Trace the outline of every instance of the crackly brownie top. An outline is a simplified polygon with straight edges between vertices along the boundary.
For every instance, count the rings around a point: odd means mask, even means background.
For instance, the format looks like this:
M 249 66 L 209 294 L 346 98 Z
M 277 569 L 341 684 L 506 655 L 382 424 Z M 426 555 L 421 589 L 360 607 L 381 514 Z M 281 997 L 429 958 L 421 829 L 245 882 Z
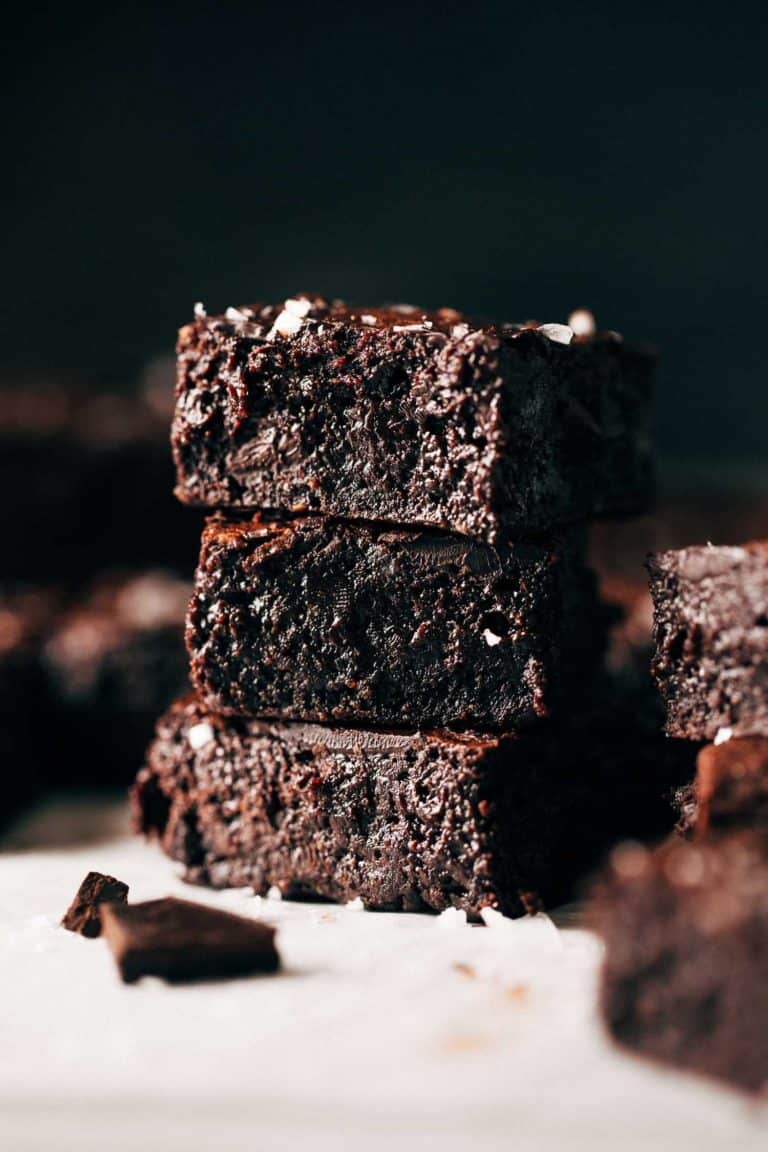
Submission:
M 519 324 L 486 322 L 446 307 L 431 311 L 407 304 L 394 304 L 378 307 L 353 306 L 340 300 L 327 301 L 323 297 L 300 294 L 279 304 L 262 304 L 228 308 L 223 315 L 208 316 L 202 303 L 195 305 L 195 321 L 224 334 L 237 335 L 269 343 L 277 339 L 294 337 L 307 327 L 336 326 L 389 334 L 433 336 L 440 342 L 447 338 L 461 339 L 474 332 L 495 335 L 505 339 L 513 339 L 525 332 L 564 345 L 577 341 L 590 340 L 596 336 L 594 318 L 584 309 L 571 314 L 568 324 L 538 324 L 532 321 Z M 621 339 L 614 333 L 602 333 L 601 339 Z

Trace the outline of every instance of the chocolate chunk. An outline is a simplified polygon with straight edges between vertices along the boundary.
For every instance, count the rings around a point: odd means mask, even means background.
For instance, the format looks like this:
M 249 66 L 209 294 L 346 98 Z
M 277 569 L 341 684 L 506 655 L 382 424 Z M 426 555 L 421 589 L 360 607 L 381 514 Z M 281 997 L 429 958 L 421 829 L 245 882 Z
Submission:
M 68 910 L 62 920 L 62 926 L 70 931 L 92 938 L 101 935 L 101 907 L 107 904 L 126 905 L 129 886 L 111 876 L 92 871 L 87 874 Z
M 274 944 L 275 930 L 269 925 L 173 897 L 132 905 L 111 905 L 104 908 L 102 921 L 104 934 L 110 946 L 124 983 L 132 983 L 144 976 L 158 976 L 171 983 L 242 976 L 257 972 L 274 972 L 280 961 Z

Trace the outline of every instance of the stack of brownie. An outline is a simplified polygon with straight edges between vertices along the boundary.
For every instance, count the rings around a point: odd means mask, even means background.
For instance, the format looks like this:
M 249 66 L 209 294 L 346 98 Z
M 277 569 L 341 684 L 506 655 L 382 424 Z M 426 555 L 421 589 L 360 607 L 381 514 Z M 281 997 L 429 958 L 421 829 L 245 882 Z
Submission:
M 656 805 L 670 774 L 632 738 L 632 710 L 599 703 L 608 616 L 585 560 L 585 524 L 594 517 L 646 508 L 651 480 L 649 433 L 653 357 L 612 333 L 596 334 L 589 314 L 573 314 L 571 325 L 480 325 L 449 309 L 428 313 L 409 307 L 358 310 L 302 295 L 276 306 L 234 309 L 210 318 L 201 305 L 180 335 L 173 443 L 180 500 L 209 510 L 186 628 L 194 694 L 180 699 L 164 716 L 133 794 L 138 821 L 197 882 L 349 901 L 385 909 L 463 909 L 473 917 L 488 905 L 512 916 L 562 898 L 611 838 L 634 830 L 632 818 Z
M 695 781 L 678 792 L 682 836 L 652 851 L 631 845 L 616 851 L 595 903 L 596 919 L 607 945 L 601 996 L 603 1012 L 612 1034 L 621 1042 L 648 1055 L 758 1091 L 768 1084 L 768 791 L 768 541 L 734 547 L 709 545 L 659 553 L 648 562 L 654 609 L 654 675 L 667 709 L 667 734 L 700 749 Z

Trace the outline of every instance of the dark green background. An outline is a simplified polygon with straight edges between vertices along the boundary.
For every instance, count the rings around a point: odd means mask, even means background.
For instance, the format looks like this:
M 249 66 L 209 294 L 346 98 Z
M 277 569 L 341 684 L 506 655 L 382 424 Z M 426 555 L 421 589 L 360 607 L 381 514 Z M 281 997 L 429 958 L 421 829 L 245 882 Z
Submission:
M 6 16 L 2 32 L 3 140 L 0 191 L 3 226 L 0 369 L 38 368 L 128 379 L 150 355 L 167 350 L 196 298 L 213 308 L 309 289 L 369 302 L 394 299 L 471 309 L 511 319 L 561 320 L 573 306 L 589 305 L 602 324 L 657 343 L 663 355 L 658 417 L 660 441 L 667 454 L 761 457 L 768 414 L 766 244 L 768 88 L 765 4 L 584 5 L 443 4 L 387 6 L 278 3 L 79 7 L 28 8 Z

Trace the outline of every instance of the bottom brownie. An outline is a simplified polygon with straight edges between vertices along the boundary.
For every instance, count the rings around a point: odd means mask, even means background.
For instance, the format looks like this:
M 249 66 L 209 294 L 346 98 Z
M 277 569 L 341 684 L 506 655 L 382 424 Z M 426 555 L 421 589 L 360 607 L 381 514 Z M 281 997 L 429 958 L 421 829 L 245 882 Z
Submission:
M 661 794 L 675 783 L 674 774 L 634 771 L 631 735 L 612 729 L 606 734 L 590 719 L 515 736 L 484 738 L 443 733 L 387 733 L 216 717 L 191 695 L 175 704 L 158 725 L 156 738 L 133 792 L 138 829 L 159 835 L 166 853 L 186 865 L 188 879 L 216 887 L 251 886 L 260 894 L 276 885 L 285 897 L 324 897 L 344 902 L 359 897 L 368 908 L 414 910 L 461 908 L 474 917 L 487 905 L 512 916 L 565 899 L 615 835 L 632 834 L 671 821 L 671 808 Z
M 768 858 L 763 837 L 736 833 L 694 845 L 676 839 L 651 852 L 635 843 L 615 849 L 607 877 L 595 896 L 592 920 L 607 944 L 600 996 L 601 1012 L 614 1039 L 645 1055 L 757 1090 L 768 1084 Z

